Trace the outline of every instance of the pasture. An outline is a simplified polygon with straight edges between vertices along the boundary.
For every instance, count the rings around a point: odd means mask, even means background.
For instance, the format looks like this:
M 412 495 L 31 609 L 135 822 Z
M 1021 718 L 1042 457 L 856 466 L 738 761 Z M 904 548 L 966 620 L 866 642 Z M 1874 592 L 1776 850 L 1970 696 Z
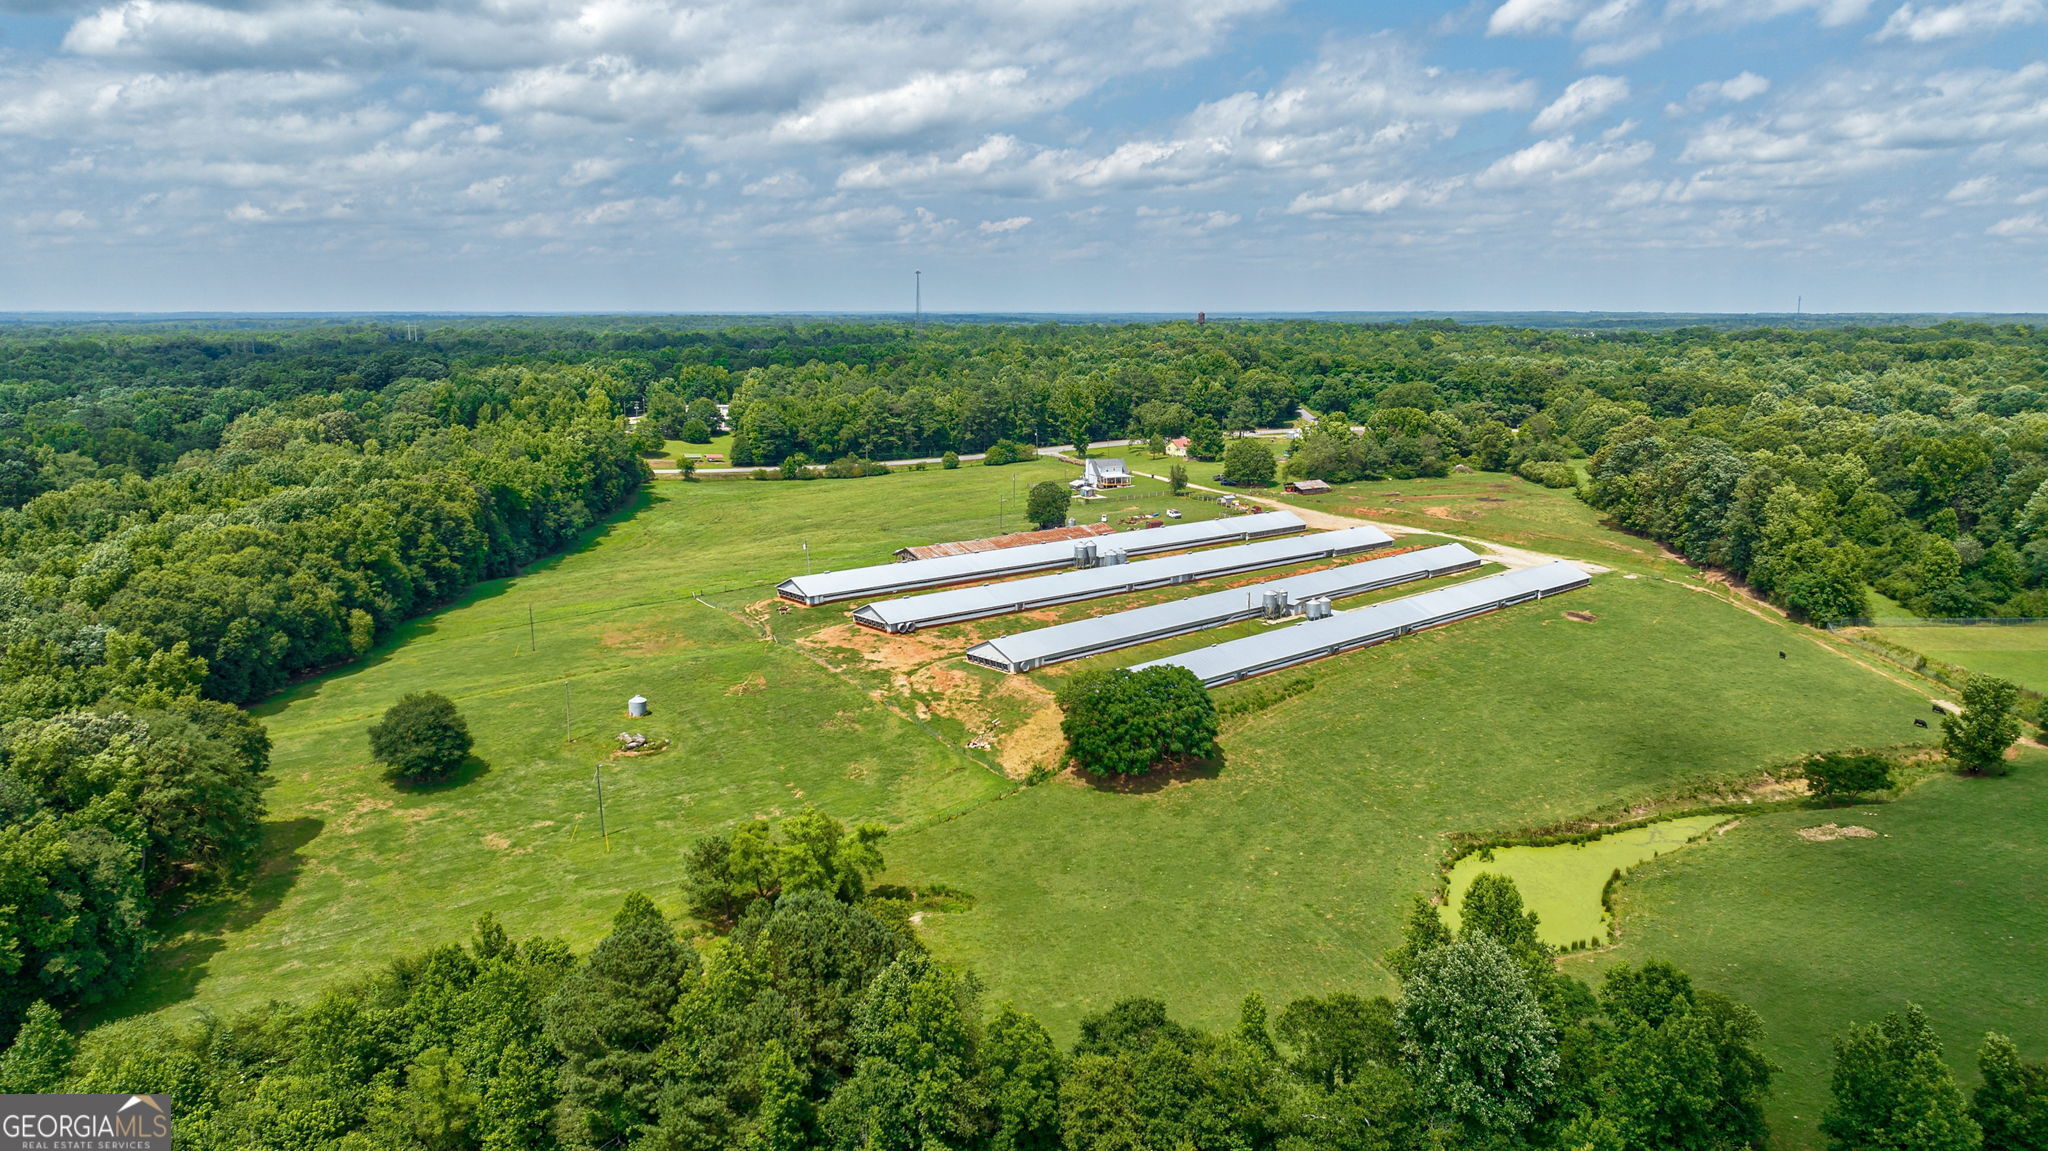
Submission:
M 1379 957 L 1394 942 L 1408 895 L 1429 887 L 1452 832 L 1517 832 L 1737 780 L 1819 748 L 1911 742 L 1925 699 L 1789 629 L 1680 584 L 1607 575 L 1587 589 L 1409 637 L 1274 677 L 1310 676 L 1313 689 L 1225 725 L 1221 769 L 1125 792 L 1060 777 L 893 841 L 891 868 L 901 882 L 944 881 L 976 895 L 974 909 L 926 917 L 926 937 L 939 954 L 979 970 L 995 999 L 1015 1000 L 1067 1036 L 1080 1016 L 1125 995 L 1160 995 L 1186 1016 L 1216 1025 L 1233 1018 L 1241 995 L 1257 988 L 1272 1002 L 1342 989 L 1375 994 L 1391 987 Z M 1219 702 L 1264 689 L 1257 680 L 1219 691 Z M 1137 647 L 1125 663 L 1154 654 Z
M 838 608 L 782 610 L 769 588 L 808 563 L 817 570 L 886 561 L 896 545 L 980 536 L 1018 525 L 1011 494 L 1074 469 L 1043 462 L 808 483 L 660 483 L 578 549 L 412 624 L 363 662 L 310 681 L 259 708 L 276 741 L 267 860 L 252 892 L 186 912 L 137 992 L 99 1017 L 152 1009 L 225 1009 L 257 1003 L 455 936 L 488 910 L 517 934 L 550 933 L 587 946 L 629 889 L 677 909 L 681 851 L 694 835 L 743 819 L 815 806 L 839 818 L 887 823 L 891 882 L 952 884 L 975 897 L 973 907 L 925 915 L 928 943 L 1069 1039 L 1080 1015 L 1126 995 L 1164 996 L 1182 1017 L 1220 1025 L 1251 988 L 1277 1004 L 1299 994 L 1388 989 L 1381 963 L 1409 894 L 1432 887 L 1453 833 L 1512 833 L 1733 786 L 1813 750 L 1923 741 L 1921 689 L 1847 646 L 1730 603 L 1726 593 L 1597 525 L 1570 496 L 1497 476 L 1451 477 L 1435 495 L 1471 494 L 1473 516 L 1448 518 L 1380 499 L 1372 516 L 1621 563 L 1589 588 L 1294 670 L 1312 689 L 1226 720 L 1221 765 L 1119 791 L 1060 776 L 1027 787 L 1019 778 L 1059 756 L 1051 687 L 1085 662 L 1017 678 L 969 665 L 958 654 L 978 637 L 1187 593 L 1164 590 L 890 638 L 853 627 Z M 1710 923 L 1713 947 L 1741 949 L 1744 918 L 1710 904 L 1751 880 L 1720 877 L 1660 898 L 1627 896 L 1620 955 L 1666 954 L 1767 1012 L 1775 1044 L 1796 989 L 1834 978 L 1822 952 L 1793 947 L 1739 980 L 1690 930 Z M 418 791 L 395 788 L 368 761 L 364 727 L 406 690 L 447 692 L 472 723 L 482 769 L 452 787 Z M 1173 506 L 1192 519 L 1221 509 L 1144 482 L 1087 510 L 1116 520 Z M 1891 809 L 1966 822 L 1960 785 L 1933 784 Z M 1719 841 L 1643 867 L 1661 885 L 1727 853 Z M 1984 1003 L 2023 1002 L 2027 966 L 1981 972 Z M 1930 892 L 1908 937 L 1973 929 Z M 1097 658 L 1118 666 L 1228 636 L 1227 629 Z M 613 759 L 614 735 L 630 729 L 671 744 L 658 755 Z M 1259 680 L 1220 691 L 1220 702 L 1263 700 L 1276 683 Z M 593 770 L 604 763 L 607 836 L 598 834 Z M 623 701 L 637 691 L 654 701 L 647 720 L 625 719 Z M 1231 587 L 1298 568 L 1222 580 Z
M 2039 832 L 2048 815 L 2048 754 L 2031 749 L 2006 779 L 1936 776 L 1889 804 L 1775 812 L 1746 820 L 1729 832 L 1641 866 L 1619 889 L 1620 944 L 1610 951 L 1566 960 L 1567 968 L 1588 976 L 1612 961 L 1665 957 L 1691 972 L 1701 984 L 1738 997 L 1763 1015 L 1773 1059 L 1781 1065 L 1772 1126 L 1793 1146 L 1819 1146 L 1815 1123 L 1826 1098 L 1832 1036 L 1853 1022 L 1869 1022 L 1912 1001 L 1920 1004 L 1943 1036 L 1947 1061 L 1966 1085 L 1975 1082 L 1975 1051 L 1986 1029 L 2010 1033 L 2032 1061 L 2048 1057 L 2048 892 L 2038 879 L 2048 867 L 2048 843 Z M 1827 838 L 1810 830 L 1828 823 L 1875 832 Z
M 2001 677 L 2035 692 L 2048 694 L 2048 624 L 2027 624 L 2023 625 L 1911 626 L 1873 629 L 1873 634 L 1886 641 L 1971 672 Z
M 875 702 L 862 684 L 827 670 L 793 647 L 765 642 L 762 624 L 822 626 L 839 613 L 774 613 L 768 585 L 811 562 L 821 569 L 890 561 L 893 546 L 989 534 L 1009 489 L 1071 471 L 1051 462 L 837 481 L 652 485 L 635 510 L 598 530 L 583 547 L 514 578 L 483 585 L 456 605 L 410 624 L 364 661 L 308 682 L 256 708 L 275 740 L 264 867 L 251 893 L 188 911 L 121 1013 L 163 1005 L 242 1007 L 417 947 L 461 936 L 483 911 L 495 912 L 514 933 L 548 933 L 589 944 L 627 891 L 645 888 L 672 906 L 681 847 L 696 834 L 732 821 L 814 805 L 841 818 L 910 827 L 1005 792 L 1009 782 L 908 712 Z M 365 728 L 400 695 L 427 688 L 453 697 L 474 731 L 481 771 L 454 786 L 416 791 L 393 787 L 369 761 Z M 609 759 L 622 730 L 672 742 L 657 756 Z M 609 844 L 598 833 L 594 768 L 604 762 Z M 623 703 L 636 692 L 652 699 L 651 717 L 627 720 Z

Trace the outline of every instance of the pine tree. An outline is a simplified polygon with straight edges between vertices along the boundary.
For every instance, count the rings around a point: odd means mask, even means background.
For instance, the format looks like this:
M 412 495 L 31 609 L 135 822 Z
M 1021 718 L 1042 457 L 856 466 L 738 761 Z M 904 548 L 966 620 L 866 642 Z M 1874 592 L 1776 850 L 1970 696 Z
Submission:
M 686 980 L 695 979 L 696 955 L 677 939 L 669 923 L 642 893 L 630 893 L 614 921 L 612 933 L 594 949 L 586 963 L 566 977 L 544 1006 L 544 1031 L 564 1059 L 560 1080 L 564 1141 L 599 1146 L 625 1142 L 654 1118 L 662 1085 L 656 1052 L 668 1035 L 669 1016 Z

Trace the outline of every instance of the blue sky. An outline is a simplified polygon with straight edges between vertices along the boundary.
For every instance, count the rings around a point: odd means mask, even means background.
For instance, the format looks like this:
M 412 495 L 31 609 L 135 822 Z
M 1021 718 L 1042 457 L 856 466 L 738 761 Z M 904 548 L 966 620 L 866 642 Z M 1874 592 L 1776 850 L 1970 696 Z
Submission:
M 698 0 L 0 0 L 0 310 L 137 309 L 755 310 L 908 308 L 912 269 L 923 269 L 929 310 L 1553 309 L 1787 311 L 2020 311 L 2048 311 L 2048 0 L 1490 0 L 1462 5 L 1143 0 Z

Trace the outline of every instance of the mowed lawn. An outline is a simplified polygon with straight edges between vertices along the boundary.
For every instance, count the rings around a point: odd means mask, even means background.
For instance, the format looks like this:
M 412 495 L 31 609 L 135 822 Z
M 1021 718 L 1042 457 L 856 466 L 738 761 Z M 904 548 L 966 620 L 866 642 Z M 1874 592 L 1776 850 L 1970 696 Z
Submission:
M 1218 1025 L 1234 1018 L 1240 996 L 1256 988 L 1276 1005 L 1296 996 L 1346 990 L 1377 994 L 1392 986 L 1379 958 L 1395 940 L 1407 897 L 1429 886 L 1451 831 L 1516 830 L 1609 810 L 1784 762 L 1815 749 L 1913 742 L 1925 699 L 1798 633 L 1683 585 L 1615 574 L 1598 577 L 1592 587 L 1310 665 L 1315 688 L 1225 728 L 1226 763 L 1216 775 L 1130 795 L 1057 779 L 891 841 L 892 872 L 907 882 L 950 882 L 979 898 L 972 910 L 926 917 L 926 934 L 939 954 L 977 969 L 997 1000 L 1015 1000 L 1070 1038 L 1079 1016 L 1127 995 L 1159 995 L 1182 1017 Z M 1591 623 L 1564 618 L 1565 610 L 1595 615 Z
M 1002 495 L 1074 469 L 1050 462 L 802 483 L 654 483 L 638 508 L 597 532 L 581 550 L 479 589 L 462 603 L 411 624 L 365 662 L 317 679 L 257 708 L 275 740 L 266 858 L 254 891 L 229 903 L 201 906 L 170 925 L 173 936 L 121 1013 L 173 1004 L 220 1009 L 311 994 L 336 975 L 466 933 L 475 917 L 491 911 L 516 934 L 550 933 L 584 946 L 596 938 L 626 892 L 644 888 L 675 909 L 682 847 L 696 834 L 737 820 L 814 805 L 839 818 L 910 827 L 1001 794 L 1013 786 L 938 733 L 874 701 L 867 691 L 731 615 L 772 595 L 772 583 L 811 566 L 821 569 L 890 561 L 893 547 L 990 534 Z M 420 792 L 394 787 L 368 759 L 366 727 L 404 692 L 430 689 L 452 696 L 473 729 L 481 772 L 459 785 Z M 670 751 L 644 758 L 608 759 L 622 730 L 674 741 Z M 844 621 L 839 608 L 776 614 L 778 632 Z M 603 761 L 609 846 L 599 832 L 593 767 Z M 626 719 L 624 702 L 637 692 L 653 700 L 649 719 Z M 1160 490 L 1134 496 L 1167 503 Z
M 2048 624 L 2018 625 L 1929 626 L 1885 628 L 1874 632 L 1883 640 L 1919 652 L 1931 658 L 1975 672 L 2003 678 L 2039 693 L 2048 694 Z
M 2048 1058 L 2048 854 L 2048 754 L 2030 750 L 2004 779 L 1936 778 L 1889 804 L 1820 811 L 1786 811 L 1748 820 L 1728 833 L 1643 865 L 1622 886 L 1617 913 L 1623 940 L 1617 950 L 1567 964 L 1585 974 L 1616 959 L 1670 958 L 1702 983 L 1747 1002 L 1762 1014 L 1780 1074 L 1772 1124 L 1787 1146 L 1818 1147 L 1816 1126 L 1832 1066 L 1831 1038 L 1852 1023 L 1872 1021 L 1912 1000 L 1923 1006 L 1945 1042 L 1947 1060 L 1967 1085 L 1975 1083 L 1975 1051 L 1987 1029 L 2011 1034 L 2029 1060 Z M 1829 822 L 1868 828 L 1879 836 L 1809 843 L 1794 832 Z

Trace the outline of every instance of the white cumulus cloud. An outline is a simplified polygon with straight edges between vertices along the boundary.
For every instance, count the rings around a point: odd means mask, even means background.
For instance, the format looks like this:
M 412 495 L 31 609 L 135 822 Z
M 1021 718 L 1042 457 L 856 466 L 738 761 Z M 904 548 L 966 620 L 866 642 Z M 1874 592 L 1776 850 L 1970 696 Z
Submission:
M 1630 96 L 1630 81 L 1620 76 L 1592 75 L 1573 81 L 1559 97 L 1540 111 L 1530 125 L 1532 130 L 1541 133 L 1550 133 L 1601 115 Z
M 1900 39 L 1916 43 L 1983 34 L 2014 26 L 2048 21 L 2048 4 L 2040 0 L 1965 0 L 1956 4 L 1917 6 L 1908 2 L 1895 10 L 1876 34 L 1878 40 Z

